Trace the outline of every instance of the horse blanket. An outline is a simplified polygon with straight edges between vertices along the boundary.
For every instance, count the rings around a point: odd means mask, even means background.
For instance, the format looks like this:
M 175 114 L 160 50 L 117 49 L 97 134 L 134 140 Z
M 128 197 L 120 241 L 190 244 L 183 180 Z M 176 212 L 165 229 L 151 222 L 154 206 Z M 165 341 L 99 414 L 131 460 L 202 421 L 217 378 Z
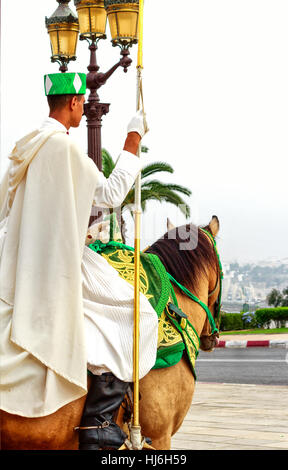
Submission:
M 185 350 L 188 357 L 192 373 L 196 380 L 195 363 L 198 353 L 200 343 L 200 339 L 196 331 L 193 326 L 189 321 L 186 314 L 181 311 L 178 305 L 174 290 L 164 266 L 157 256 L 149 253 L 140 252 L 140 292 L 145 295 L 156 312 L 158 317 L 158 331 L 157 356 L 153 369 L 168 367 L 177 364 L 181 359 Z M 102 256 L 126 282 L 134 286 L 134 248 L 113 240 L 107 243 L 103 243 L 99 240 L 89 245 L 89 248 Z

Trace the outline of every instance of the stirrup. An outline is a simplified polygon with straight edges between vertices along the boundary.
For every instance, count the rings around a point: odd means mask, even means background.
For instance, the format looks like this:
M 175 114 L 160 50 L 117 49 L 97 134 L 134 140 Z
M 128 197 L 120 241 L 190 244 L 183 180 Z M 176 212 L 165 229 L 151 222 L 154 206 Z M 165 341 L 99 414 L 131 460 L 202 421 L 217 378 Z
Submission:
M 95 426 L 80 426 L 74 427 L 74 430 L 83 430 L 100 429 L 107 428 L 112 423 L 108 421 L 105 421 L 101 424 L 103 425 Z

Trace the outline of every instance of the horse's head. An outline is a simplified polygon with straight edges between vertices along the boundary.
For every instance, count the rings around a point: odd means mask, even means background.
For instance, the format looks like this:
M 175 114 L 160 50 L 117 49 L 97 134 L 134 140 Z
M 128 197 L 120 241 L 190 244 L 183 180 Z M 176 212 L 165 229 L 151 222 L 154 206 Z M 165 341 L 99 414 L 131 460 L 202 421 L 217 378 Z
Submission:
M 220 307 L 219 302 L 221 301 L 220 297 L 221 293 L 221 271 L 220 260 L 217 258 L 216 263 L 217 270 L 212 270 L 209 274 L 209 284 L 208 303 L 208 307 L 214 319 L 216 313 L 217 317 L 220 313 L 219 311 Z M 211 327 L 208 316 L 204 324 L 200 337 L 200 349 L 204 351 L 212 351 L 217 345 L 219 341 L 219 332 L 211 333 Z M 209 234 L 210 232 L 213 238 L 208 241 L 213 244 L 214 239 L 217 235 L 219 231 L 219 221 L 217 216 L 213 216 L 208 226 L 203 229 L 207 231 L 207 238 L 209 238 Z M 217 257 L 217 251 L 216 254 Z
M 178 281 L 176 287 L 183 286 L 191 293 L 193 302 L 187 297 L 187 293 L 183 294 L 179 292 L 181 300 L 186 303 L 183 305 L 184 311 L 196 327 L 200 338 L 200 348 L 205 351 L 212 351 L 217 344 L 219 335 L 215 323 L 218 319 L 220 307 L 221 287 L 221 266 L 216 246 L 215 239 L 219 230 L 219 221 L 217 216 L 213 216 L 208 226 L 200 228 L 192 224 L 188 224 L 181 227 L 176 228 L 168 218 L 167 221 L 167 233 L 147 250 L 159 256 L 167 271 L 174 279 Z

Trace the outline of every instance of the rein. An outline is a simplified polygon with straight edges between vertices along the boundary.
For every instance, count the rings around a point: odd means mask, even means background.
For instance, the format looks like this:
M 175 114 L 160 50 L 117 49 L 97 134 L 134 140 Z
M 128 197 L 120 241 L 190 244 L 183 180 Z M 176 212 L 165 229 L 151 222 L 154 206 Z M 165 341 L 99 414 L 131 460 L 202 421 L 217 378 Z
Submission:
M 212 234 L 204 229 L 200 228 L 200 230 L 206 234 L 211 241 L 213 245 L 217 258 L 218 262 L 219 274 L 219 278 L 218 276 L 216 285 L 215 289 L 208 295 L 208 297 L 214 293 L 218 285 L 218 280 L 220 283 L 220 288 L 218 297 L 218 301 L 217 310 L 215 316 L 218 320 L 219 322 L 220 320 L 221 299 L 222 297 L 222 289 L 223 271 L 221 262 L 219 254 L 217 248 L 216 242 Z
M 197 303 L 204 309 L 208 318 L 211 328 L 212 334 L 220 332 L 216 326 L 215 321 L 210 311 L 208 306 L 204 303 L 196 296 L 190 292 L 187 288 L 178 282 L 171 274 L 167 272 L 169 278 L 171 282 L 177 286 L 184 294 Z M 217 318 L 219 317 L 221 305 L 222 284 L 223 274 L 222 267 L 220 259 L 216 245 L 216 242 L 213 236 L 207 231 L 201 228 L 199 229 L 206 234 L 211 241 L 213 245 L 216 255 L 217 255 L 219 271 L 220 275 L 217 279 L 216 285 L 212 292 L 207 296 L 209 297 L 215 292 L 218 286 L 219 278 L 220 280 L 220 289 L 218 299 L 218 307 L 215 316 Z
M 174 277 L 167 272 L 169 278 L 184 294 L 197 303 L 204 309 L 206 313 L 211 327 L 212 333 L 213 334 L 219 332 L 218 328 L 217 328 L 213 317 L 207 305 L 202 302 L 198 297 L 193 294 L 184 286 L 174 279 Z

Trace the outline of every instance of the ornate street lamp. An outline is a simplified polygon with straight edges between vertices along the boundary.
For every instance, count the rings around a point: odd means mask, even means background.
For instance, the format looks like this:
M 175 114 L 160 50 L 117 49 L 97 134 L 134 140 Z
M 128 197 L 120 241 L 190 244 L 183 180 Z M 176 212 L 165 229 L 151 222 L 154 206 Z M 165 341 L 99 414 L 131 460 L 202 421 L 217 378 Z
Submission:
M 45 21 L 50 37 L 52 52 L 51 62 L 58 61 L 61 65 L 60 70 L 63 72 L 67 71 L 67 64 L 76 58 L 75 54 L 78 34 L 80 29 L 80 40 L 87 40 L 89 44 L 90 56 L 90 63 L 88 67 L 87 81 L 87 87 L 90 91 L 88 99 L 84 106 L 84 113 L 87 119 L 88 137 L 88 154 L 93 160 L 99 169 L 102 171 L 101 124 L 103 115 L 109 112 L 109 104 L 100 102 L 98 91 L 120 65 L 126 73 L 132 61 L 129 57 L 129 48 L 137 42 L 139 0 L 73 0 L 78 14 L 78 19 L 68 6 L 69 0 L 57 0 L 59 6 L 52 16 Z M 99 41 L 106 38 L 106 30 L 107 16 L 108 16 L 112 39 L 112 45 L 121 47 L 121 59 L 105 73 L 99 72 L 96 56 Z
M 68 4 L 70 0 L 57 0 L 59 4 L 58 8 L 55 11 L 49 18 L 45 18 L 46 25 L 50 38 L 52 54 L 51 61 L 60 63 L 60 72 L 66 72 L 68 69 L 67 65 L 72 60 L 76 60 L 76 49 L 79 30 L 79 24 L 77 16 L 72 11 L 69 7 Z

